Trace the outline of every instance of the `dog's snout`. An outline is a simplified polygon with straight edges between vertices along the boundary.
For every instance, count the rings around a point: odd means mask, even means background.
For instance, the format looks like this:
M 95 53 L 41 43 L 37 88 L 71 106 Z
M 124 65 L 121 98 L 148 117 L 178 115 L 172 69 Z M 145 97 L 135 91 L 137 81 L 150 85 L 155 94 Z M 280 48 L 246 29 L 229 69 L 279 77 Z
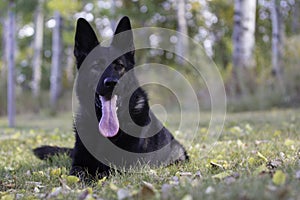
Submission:
M 118 83 L 118 79 L 109 77 L 107 78 L 105 78 L 104 81 L 104 85 L 109 88 L 109 87 L 113 87 Z

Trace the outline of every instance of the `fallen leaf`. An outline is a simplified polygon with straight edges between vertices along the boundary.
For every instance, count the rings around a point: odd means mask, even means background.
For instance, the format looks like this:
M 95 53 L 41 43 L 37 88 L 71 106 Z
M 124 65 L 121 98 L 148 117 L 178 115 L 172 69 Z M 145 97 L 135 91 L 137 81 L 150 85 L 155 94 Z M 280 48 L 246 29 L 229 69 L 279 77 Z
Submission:
M 39 193 L 40 191 L 41 190 L 37 187 L 34 187 L 34 193 Z
M 63 190 L 62 187 L 55 187 L 57 188 L 53 188 L 51 192 L 47 197 L 48 198 L 52 198 L 58 196 L 62 191 Z
M 178 185 L 179 183 L 179 178 L 177 176 L 173 176 L 171 181 L 169 182 L 174 185 Z
M 9 167 L 5 166 L 4 169 L 6 171 L 15 171 L 15 168 L 8 166 Z
M 283 133 L 279 130 L 275 130 L 273 135 L 275 136 L 275 137 L 280 135 L 281 134 Z
M 207 187 L 207 189 L 205 191 L 206 194 L 210 194 L 216 191 L 215 190 L 212 186 L 211 186 Z
M 244 147 L 245 145 L 242 141 L 238 139 L 237 142 L 238 147 Z
M 12 194 L 4 194 L 6 195 L 1 196 L 1 200 L 14 200 L 15 198 L 16 197 Z
M 194 176 L 194 178 L 202 178 L 202 175 L 200 171 L 197 171 Z
M 80 181 L 80 179 L 78 177 L 70 175 L 71 176 L 67 176 L 66 178 L 67 184 L 70 184 L 68 185 L 73 184 L 74 184 Z
M 45 175 L 46 174 L 42 171 L 37 171 L 39 172 L 33 172 L 34 177 L 35 176 L 39 176 L 44 177 Z
M 286 139 L 284 143 L 286 146 L 292 146 L 295 142 L 295 141 L 290 139 Z
M 258 157 L 259 157 L 265 161 L 267 162 L 268 160 L 264 155 L 259 152 L 257 152 Z
M 248 162 L 250 165 L 251 166 L 255 164 L 256 162 L 255 158 L 251 157 L 248 159 Z
M 118 190 L 117 193 L 118 200 L 122 200 L 127 198 L 131 196 L 130 192 L 126 189 L 121 188 L 121 189 Z
M 110 182 L 109 186 L 111 190 L 116 191 L 118 190 L 118 187 L 112 182 Z
M 143 181 L 143 185 L 140 192 L 139 197 L 142 199 L 148 199 L 154 196 L 155 196 L 155 189 L 153 185 L 152 184 L 145 181 Z
M 27 176 L 31 176 L 32 175 L 30 170 L 27 170 L 26 173 Z
M 149 170 L 149 174 L 153 176 L 157 176 L 157 172 L 155 170 L 151 169 Z
M 243 132 L 243 128 L 242 130 L 239 126 L 235 126 L 231 128 L 230 127 L 230 132 L 234 133 L 235 134 L 239 133 L 237 134 L 239 134 Z
M 284 184 L 286 180 L 286 176 L 281 170 L 277 170 L 273 176 L 273 179 L 272 180 L 275 185 L 282 185 Z
M 186 194 L 182 199 L 183 200 L 193 200 L 193 198 L 190 194 Z
M 219 164 L 212 161 L 211 160 L 210 165 L 213 167 L 211 168 L 220 169 L 224 170 L 223 166 Z
M 269 143 L 271 141 L 267 140 L 255 140 L 255 144 L 258 145 L 265 143 Z
M 41 187 L 42 182 L 26 181 L 25 184 L 31 184 L 36 186 Z
M 53 176 L 60 176 L 61 174 L 61 168 L 55 168 L 57 169 L 53 169 L 50 171 L 50 175 Z
M 250 124 L 247 123 L 245 126 L 245 129 L 249 132 L 253 131 L 253 129 Z
M 218 179 L 221 180 L 225 178 L 226 177 L 230 176 L 232 173 L 232 171 L 228 170 L 230 171 L 225 171 L 218 174 L 212 176 L 212 178 Z
M 278 160 L 272 160 L 268 162 L 266 166 L 271 169 L 275 169 L 282 165 L 283 162 L 282 161 L 277 159 Z
M 194 175 L 190 172 L 179 172 L 179 176 L 191 176 Z M 177 174 L 177 173 L 176 172 L 176 174 Z
M 286 159 L 285 158 L 285 154 L 282 152 L 279 153 L 279 154 L 282 160 Z
M 97 186 L 98 186 L 102 187 L 103 185 L 103 184 L 107 178 L 105 175 L 104 177 L 99 180 L 98 179 Z

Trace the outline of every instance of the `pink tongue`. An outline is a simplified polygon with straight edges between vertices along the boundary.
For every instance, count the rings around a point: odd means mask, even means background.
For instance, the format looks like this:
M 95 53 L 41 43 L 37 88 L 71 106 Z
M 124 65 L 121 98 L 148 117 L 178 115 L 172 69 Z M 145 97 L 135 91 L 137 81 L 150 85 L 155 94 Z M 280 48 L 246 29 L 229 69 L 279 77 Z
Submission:
M 116 108 L 116 103 L 117 97 L 115 94 L 110 100 L 106 100 L 104 97 L 100 96 L 100 98 L 102 105 L 102 115 L 101 119 L 99 123 L 99 132 L 105 137 L 112 137 L 116 135 L 117 135 L 119 128 L 119 122 L 117 117 Z

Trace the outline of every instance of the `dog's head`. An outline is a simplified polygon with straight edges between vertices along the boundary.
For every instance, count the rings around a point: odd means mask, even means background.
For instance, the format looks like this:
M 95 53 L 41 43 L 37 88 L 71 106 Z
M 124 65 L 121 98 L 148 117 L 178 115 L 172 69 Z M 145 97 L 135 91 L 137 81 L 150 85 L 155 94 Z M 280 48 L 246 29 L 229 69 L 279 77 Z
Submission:
M 96 89 L 95 96 L 95 100 L 97 117 L 101 116 L 99 119 L 99 131 L 106 137 L 112 137 L 116 135 L 119 129 L 119 122 L 117 118 L 117 102 L 118 94 L 115 94 L 114 89 L 120 79 L 125 73 L 133 68 L 135 63 L 134 58 L 134 50 L 133 35 L 131 29 L 131 25 L 128 17 L 123 17 L 118 24 L 116 29 L 110 46 L 106 48 L 103 47 L 105 53 L 104 57 L 108 57 L 108 61 L 111 57 L 113 61 L 108 64 L 100 77 Z M 74 53 L 77 63 L 77 68 L 79 69 L 84 60 L 93 49 L 99 45 L 99 43 L 96 35 L 89 23 L 81 17 L 77 22 L 75 41 Z

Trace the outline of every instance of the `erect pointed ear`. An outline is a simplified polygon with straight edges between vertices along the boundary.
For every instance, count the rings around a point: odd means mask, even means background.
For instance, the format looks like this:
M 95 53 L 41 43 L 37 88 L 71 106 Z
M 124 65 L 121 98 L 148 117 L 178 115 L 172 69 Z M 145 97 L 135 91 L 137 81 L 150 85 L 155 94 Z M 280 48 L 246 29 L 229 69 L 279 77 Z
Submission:
M 125 49 L 129 51 L 128 53 L 132 56 L 134 56 L 134 49 L 133 34 L 131 28 L 131 24 L 129 18 L 126 16 L 124 16 L 119 22 L 115 31 L 113 39 L 111 45 L 118 48 L 123 49 Z M 125 33 L 122 33 L 123 32 Z
M 97 37 L 94 31 L 90 25 L 85 19 L 81 18 L 79 18 L 77 22 L 75 37 L 74 55 L 75 55 L 77 62 L 77 67 L 78 69 L 85 58 L 91 51 L 94 48 L 99 44 Z
M 126 16 L 125 16 L 122 18 L 121 19 L 118 24 L 114 34 L 115 35 L 122 32 L 129 30 L 131 30 L 131 24 L 129 18 Z

